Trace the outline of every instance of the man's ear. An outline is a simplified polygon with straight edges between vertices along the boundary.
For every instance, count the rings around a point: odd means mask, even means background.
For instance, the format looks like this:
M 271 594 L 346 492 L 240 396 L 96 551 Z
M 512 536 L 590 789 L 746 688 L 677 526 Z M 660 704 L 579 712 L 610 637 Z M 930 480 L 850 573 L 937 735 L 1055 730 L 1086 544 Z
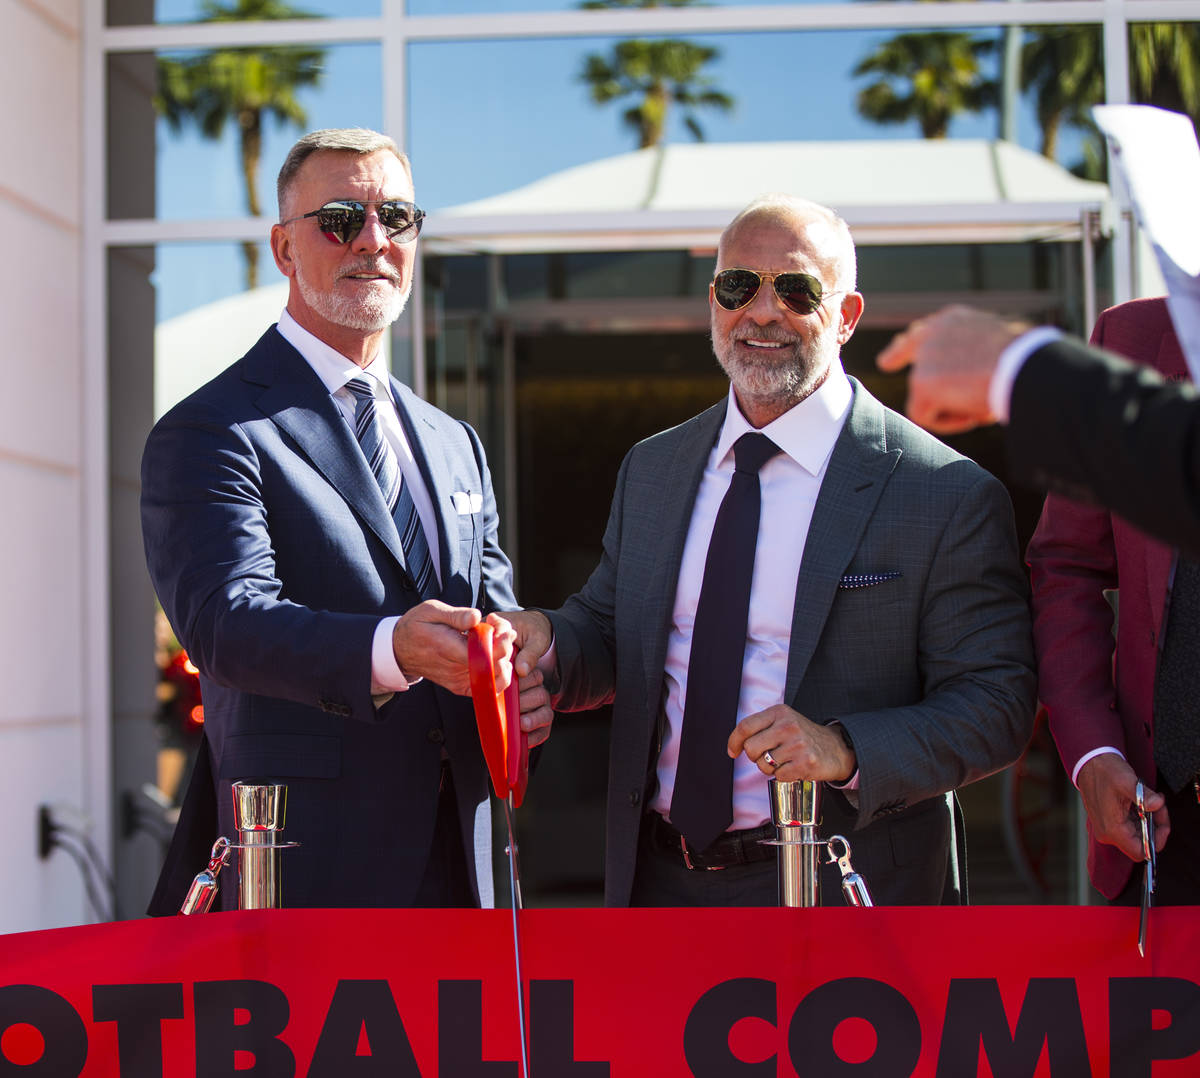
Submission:
M 296 273 L 295 262 L 292 253 L 292 241 L 287 228 L 279 224 L 272 225 L 270 236 L 270 244 L 273 257 L 278 268 L 283 275 L 290 278 L 294 277 Z
M 848 292 L 842 296 L 839 314 L 838 334 L 837 338 L 839 345 L 844 345 L 851 337 L 862 315 L 864 308 L 864 300 L 862 294 L 855 292 Z

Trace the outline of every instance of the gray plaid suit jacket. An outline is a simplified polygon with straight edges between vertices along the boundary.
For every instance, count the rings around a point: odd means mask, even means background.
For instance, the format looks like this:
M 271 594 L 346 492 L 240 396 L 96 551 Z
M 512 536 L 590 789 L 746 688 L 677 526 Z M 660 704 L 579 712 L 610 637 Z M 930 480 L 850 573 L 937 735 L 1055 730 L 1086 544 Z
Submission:
M 816 503 L 797 582 L 784 700 L 814 721 L 839 720 L 851 734 L 859 758 L 860 784 L 856 798 L 826 790 L 823 831 L 850 836 L 855 864 L 881 904 L 928 904 L 965 900 L 962 830 L 952 790 L 1006 766 L 1020 754 L 1031 732 L 1036 700 L 1027 589 L 1007 494 L 996 478 L 881 404 L 853 379 L 854 399 Z M 630 901 L 638 842 L 661 732 L 665 652 L 681 557 L 700 476 L 725 416 L 725 401 L 689 421 L 635 445 L 620 468 L 600 563 L 582 590 L 551 615 L 561 675 L 559 710 L 578 710 L 613 701 L 607 816 L 606 903 L 621 906 Z M 834 865 L 822 891 L 829 902 L 841 902 Z M 855 574 L 871 574 L 869 586 L 845 587 Z

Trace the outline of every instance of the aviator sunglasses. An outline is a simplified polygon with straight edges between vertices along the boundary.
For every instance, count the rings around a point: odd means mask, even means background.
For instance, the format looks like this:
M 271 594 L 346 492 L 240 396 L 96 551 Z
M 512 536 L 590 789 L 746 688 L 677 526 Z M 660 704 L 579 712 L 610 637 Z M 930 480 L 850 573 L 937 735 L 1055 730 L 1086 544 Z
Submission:
M 826 297 L 840 293 L 832 291 L 825 291 L 820 281 L 811 275 L 799 272 L 786 272 L 761 274 L 750 269 L 730 268 L 717 273 L 712 283 L 714 297 L 721 307 L 729 311 L 739 310 L 753 301 L 764 281 L 770 281 L 779 300 L 795 314 L 807 315 L 816 311 Z
M 282 221 L 284 225 L 308 218 L 316 218 L 319 229 L 334 242 L 345 244 L 354 239 L 365 225 L 367 208 L 374 205 L 381 225 L 390 240 L 403 244 L 413 242 L 419 234 L 425 213 L 413 203 L 393 200 L 369 202 L 350 200 L 335 200 L 327 203 L 316 210 Z

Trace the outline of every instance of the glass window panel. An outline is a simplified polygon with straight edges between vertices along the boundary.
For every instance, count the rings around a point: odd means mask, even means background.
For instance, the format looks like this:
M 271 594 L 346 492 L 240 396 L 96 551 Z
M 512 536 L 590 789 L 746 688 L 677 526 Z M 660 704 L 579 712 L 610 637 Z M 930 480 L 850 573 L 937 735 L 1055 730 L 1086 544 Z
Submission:
M 154 418 L 239 358 L 279 316 L 287 302 L 288 282 L 276 269 L 267 244 L 258 245 L 261 281 L 259 288 L 247 291 L 244 285 L 244 252 L 241 243 L 162 243 L 152 248 L 127 249 L 140 255 L 123 279 L 115 281 L 110 314 L 115 326 L 144 325 L 138 332 L 154 339 Z M 393 373 L 411 385 L 410 321 L 407 312 L 395 323 L 385 347 Z M 114 358 L 132 353 L 131 343 L 113 351 Z
M 380 14 L 382 0 L 294 0 L 213 0 L 107 0 L 107 25 L 124 26 L 148 24 L 187 23 L 210 20 L 214 12 L 239 12 L 242 18 L 291 18 L 376 16 Z
M 240 217 L 250 212 L 242 163 L 237 97 L 216 111 L 225 121 L 207 138 L 201 124 L 210 99 L 202 93 L 218 82 L 211 69 L 200 65 L 188 74 L 183 66 L 213 57 L 212 51 L 180 53 L 122 53 L 109 55 L 108 212 L 111 218 L 159 217 L 164 219 Z M 291 145 L 305 131 L 326 127 L 362 126 L 378 129 L 382 122 L 380 50 L 377 45 L 305 45 L 268 49 L 218 50 L 214 62 L 222 74 L 246 59 L 283 73 L 279 89 L 260 112 L 261 145 L 255 186 L 262 214 L 275 216 L 274 179 Z M 185 104 L 177 132 L 155 106 L 152 94 L 167 73 L 178 77 L 179 97 Z
M 419 197 L 429 209 L 442 208 L 509 191 L 564 169 L 637 149 L 637 132 L 622 123 L 622 112 L 638 100 L 634 96 L 600 105 L 593 103 L 582 75 L 589 55 L 609 57 L 619 38 L 418 43 L 410 46 L 410 139 Z M 718 50 L 714 59 L 700 69 L 712 86 L 733 98 L 733 109 L 697 108 L 693 113 L 708 142 L 909 139 L 922 137 L 922 122 L 902 105 L 876 110 L 909 116 L 897 123 L 878 122 L 865 114 L 859 96 L 872 82 L 887 82 L 897 98 L 911 97 L 911 79 L 853 72 L 867 57 L 901 53 L 900 69 L 911 72 L 914 56 L 946 54 L 946 32 L 911 35 L 897 45 L 902 32 L 816 31 L 761 34 L 689 35 L 687 40 Z M 945 127 L 949 138 L 995 139 L 1000 132 L 1000 107 L 984 93 L 977 108 L 954 110 Z M 975 43 L 980 82 L 996 88 L 1000 79 L 1002 29 L 982 29 L 948 33 L 955 48 Z M 1043 143 L 1032 91 L 1016 97 L 1017 141 L 1035 152 Z M 1083 133 L 1073 128 L 1063 130 L 1056 151 L 1059 161 L 1074 165 L 1080 159 Z M 669 112 L 664 140 L 677 145 L 692 140 L 678 106 Z M 819 93 L 779 91 L 797 83 L 797 72 L 804 72 L 803 85 L 819 88 Z M 887 202 L 887 177 L 879 177 L 879 201 Z
M 407 14 L 420 15 L 482 14 L 575 11 L 582 7 L 582 0 L 407 0 L 406 8 Z M 692 0 L 691 4 L 681 6 L 734 8 L 745 7 L 801 7 L 811 3 L 825 3 L 831 0 Z M 648 2 L 642 6 L 664 6 Z M 850 3 L 854 0 L 832 0 L 838 2 Z
M 1200 127 L 1200 22 L 1177 22 L 1173 23 L 1140 23 L 1129 26 L 1129 61 L 1132 100 L 1187 114 Z

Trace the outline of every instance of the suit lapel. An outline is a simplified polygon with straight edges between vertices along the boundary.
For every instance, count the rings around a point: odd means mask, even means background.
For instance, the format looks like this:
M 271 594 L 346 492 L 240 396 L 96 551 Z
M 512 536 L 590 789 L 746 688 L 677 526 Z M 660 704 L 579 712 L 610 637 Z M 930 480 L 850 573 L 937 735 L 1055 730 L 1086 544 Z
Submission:
M 248 358 L 245 378 L 264 387 L 256 402 L 257 407 L 284 432 L 403 565 L 404 559 L 396 529 L 377 483 L 360 450 L 353 432 L 326 388 L 303 357 L 272 328 Z
M 708 458 L 723 423 L 727 404 L 723 402 L 703 413 L 686 426 L 667 468 L 654 517 L 656 534 L 648 537 L 649 544 L 657 551 L 652 576 L 644 599 L 643 616 L 640 621 L 648 703 L 653 713 L 661 696 L 670 627 L 682 556 L 697 492 Z
M 854 393 L 850 413 L 835 446 L 813 512 L 797 581 L 784 701 L 794 701 L 837 593 L 838 585 L 856 551 L 878 501 L 903 451 L 887 447 L 883 407 L 853 378 Z

